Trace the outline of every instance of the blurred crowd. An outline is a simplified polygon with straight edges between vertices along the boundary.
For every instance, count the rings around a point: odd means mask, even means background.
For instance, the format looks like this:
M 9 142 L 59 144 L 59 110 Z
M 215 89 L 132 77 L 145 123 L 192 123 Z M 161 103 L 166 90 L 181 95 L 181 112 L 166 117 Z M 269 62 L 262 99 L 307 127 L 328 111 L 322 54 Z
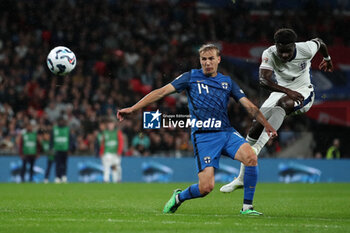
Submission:
M 326 8 L 320 8 L 310 16 L 310 7 L 304 10 L 275 13 L 269 8 L 268 14 L 252 14 L 244 3 L 230 8 L 209 8 L 204 10 L 196 7 L 195 1 L 146 1 L 80 0 L 40 1 L 30 0 L 22 1 L 1 1 L 0 14 L 0 147 L 2 153 L 16 153 L 16 138 L 26 124 L 32 123 L 40 131 L 50 131 L 60 115 L 66 119 L 76 142 L 76 154 L 94 154 L 94 145 L 101 120 L 105 117 L 115 116 L 117 109 L 132 105 L 151 90 L 162 86 L 192 68 L 199 68 L 197 49 L 203 43 L 210 41 L 245 42 L 272 42 L 272 35 L 278 27 L 292 27 L 301 35 L 299 39 L 321 37 L 329 44 L 339 43 L 350 45 L 350 36 L 346 29 L 350 26 L 341 14 L 333 14 L 333 10 Z M 118 124 L 125 137 L 124 155 L 148 155 L 161 154 L 167 156 L 192 156 L 192 148 L 189 130 L 177 129 L 143 130 L 141 112 L 132 118 Z M 46 57 L 52 47 L 63 45 L 69 47 L 77 56 L 77 67 L 73 73 L 65 77 L 54 77 L 46 67 Z M 167 98 L 147 108 L 169 114 L 187 114 L 187 100 L 184 94 L 178 94 Z M 231 102 L 230 113 L 232 125 L 244 135 L 252 122 L 240 106 Z M 270 147 L 275 153 L 281 145 L 287 144 L 296 136 L 287 124 L 278 142 Z M 231 74 L 227 65 L 223 64 L 220 71 L 231 75 L 241 84 L 240 76 Z M 259 86 L 247 86 L 242 89 L 258 90 Z M 251 98 L 257 103 L 259 98 Z M 314 5 L 317 1 L 308 1 Z

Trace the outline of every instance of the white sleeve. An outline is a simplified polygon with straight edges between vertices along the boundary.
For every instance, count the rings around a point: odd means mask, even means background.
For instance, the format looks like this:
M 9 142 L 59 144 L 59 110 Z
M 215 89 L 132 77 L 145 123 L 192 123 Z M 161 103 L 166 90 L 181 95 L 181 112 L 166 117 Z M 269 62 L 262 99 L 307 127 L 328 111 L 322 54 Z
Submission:
M 264 50 L 263 54 L 262 55 L 262 60 L 259 68 L 262 69 L 275 70 L 273 69 L 271 53 L 268 52 L 268 50 Z
M 305 53 L 307 50 L 307 52 L 310 57 L 310 59 L 314 57 L 314 56 L 317 52 L 318 51 L 320 46 L 319 42 L 315 40 L 313 40 L 305 42 L 305 44 L 307 48 L 306 50 L 305 48 Z

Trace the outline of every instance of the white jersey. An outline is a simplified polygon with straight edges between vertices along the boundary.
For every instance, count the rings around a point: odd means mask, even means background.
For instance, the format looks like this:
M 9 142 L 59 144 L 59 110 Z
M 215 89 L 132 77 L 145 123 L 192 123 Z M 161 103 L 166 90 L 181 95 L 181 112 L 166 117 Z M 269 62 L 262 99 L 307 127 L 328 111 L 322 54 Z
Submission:
M 296 43 L 296 48 L 295 52 L 294 57 L 291 61 L 285 63 L 281 61 L 277 55 L 277 50 L 275 45 L 270 47 L 263 52 L 262 57 L 262 62 L 259 69 L 266 69 L 274 71 L 278 85 L 291 89 L 296 89 L 307 86 L 311 84 L 310 75 L 310 71 L 311 61 L 314 56 L 318 50 L 320 46 L 319 42 L 315 40 L 311 40 L 306 42 L 300 42 Z

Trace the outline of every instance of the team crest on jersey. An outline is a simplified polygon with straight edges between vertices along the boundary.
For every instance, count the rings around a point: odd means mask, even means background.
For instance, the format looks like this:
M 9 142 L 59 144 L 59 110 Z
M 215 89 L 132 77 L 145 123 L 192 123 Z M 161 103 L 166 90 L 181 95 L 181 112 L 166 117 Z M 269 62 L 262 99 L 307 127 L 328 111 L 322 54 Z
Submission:
M 269 61 L 268 57 L 264 57 L 266 58 L 263 58 L 263 62 L 266 63 L 268 63 L 268 59 Z
M 207 157 L 204 157 L 204 161 L 207 165 L 208 164 L 211 162 L 211 158 L 209 156 L 205 156 Z
M 226 82 L 222 82 L 222 86 L 224 89 L 228 89 L 228 83 Z
M 304 61 L 299 64 L 300 70 L 304 70 L 306 67 L 306 62 Z

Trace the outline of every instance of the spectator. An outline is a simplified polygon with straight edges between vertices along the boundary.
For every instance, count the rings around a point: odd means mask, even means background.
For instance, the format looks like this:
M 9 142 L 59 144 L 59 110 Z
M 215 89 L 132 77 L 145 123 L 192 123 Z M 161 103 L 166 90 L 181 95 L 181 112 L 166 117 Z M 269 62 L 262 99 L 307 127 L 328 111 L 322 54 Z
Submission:
M 132 147 L 136 150 L 141 154 L 144 155 L 148 155 L 150 146 L 150 140 L 148 136 L 143 133 L 138 133 L 140 134 L 135 135 L 133 139 L 132 140 Z
M 73 135 L 70 132 L 70 130 L 65 121 L 62 115 L 58 120 L 58 125 L 54 126 L 52 131 L 51 138 L 50 147 L 54 150 L 55 156 L 56 170 L 56 174 L 55 183 L 62 183 L 60 182 L 67 183 L 67 166 L 68 154 L 73 151 L 74 151 L 75 147 Z
M 60 115 L 60 109 L 56 107 L 56 103 L 53 101 L 51 101 L 47 107 L 45 109 L 45 113 L 47 114 L 48 118 L 50 121 L 51 122 L 55 122 L 58 118 Z
M 340 140 L 337 138 L 336 137 L 333 141 L 333 145 L 327 150 L 326 159 L 340 159 L 341 156 L 339 148 L 340 146 Z
M 20 175 L 21 177 L 21 182 L 25 182 L 25 175 L 27 168 L 27 163 L 31 164 L 30 165 L 29 176 L 29 181 L 31 182 L 33 181 L 34 169 L 35 161 L 38 157 L 39 154 L 40 144 L 37 132 L 33 129 L 34 123 L 35 125 L 34 121 L 26 123 L 28 124 L 26 128 L 22 133 L 19 139 L 19 154 L 22 160 L 22 166 Z

